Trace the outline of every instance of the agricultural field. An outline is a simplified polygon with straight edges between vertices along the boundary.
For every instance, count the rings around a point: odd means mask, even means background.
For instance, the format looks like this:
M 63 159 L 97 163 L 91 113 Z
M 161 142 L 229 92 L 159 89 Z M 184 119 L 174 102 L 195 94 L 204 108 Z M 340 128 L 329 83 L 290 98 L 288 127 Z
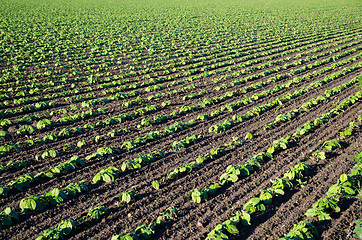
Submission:
M 282 239 L 357 239 L 362 236 L 362 203 L 360 189 L 362 178 L 362 44 L 361 1 L 231 0 L 180 1 L 50 0 L 1 0 L 0 12 L 0 239 L 108 239 L 117 240 L 160 239 Z

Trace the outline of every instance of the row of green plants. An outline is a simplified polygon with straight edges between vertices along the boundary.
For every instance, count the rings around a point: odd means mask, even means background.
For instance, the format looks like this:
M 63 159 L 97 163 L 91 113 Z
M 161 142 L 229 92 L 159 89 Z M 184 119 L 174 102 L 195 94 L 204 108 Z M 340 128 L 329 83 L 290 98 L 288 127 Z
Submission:
M 121 114 L 113 117 L 98 121 L 94 124 L 90 124 L 86 123 L 79 127 L 74 127 L 70 129 L 64 128 L 56 133 L 47 133 L 43 139 L 38 138 L 34 138 L 30 139 L 20 142 L 2 145 L 0 147 L 0 155 L 6 155 L 12 152 L 19 151 L 23 149 L 27 149 L 32 146 L 46 143 L 44 141 L 51 142 L 55 142 L 61 139 L 65 139 L 85 132 L 94 130 L 95 128 L 99 128 L 119 123 L 137 118 L 137 117 L 145 115 L 149 113 L 158 111 L 157 106 L 155 105 L 146 105 L 146 107 L 140 108 L 131 112 Z
M 168 119 L 175 118 L 178 114 L 183 114 L 203 108 L 212 104 L 218 103 L 219 101 L 230 98 L 238 96 L 249 91 L 253 89 L 257 89 L 261 87 L 259 82 L 258 84 L 254 84 L 245 88 L 241 89 L 231 92 L 227 92 L 224 96 L 216 98 L 211 99 L 205 98 L 200 104 L 192 106 L 183 106 L 177 114 L 176 110 L 169 115 L 165 115 L 164 119 Z M 238 101 L 237 104 L 228 104 L 222 107 L 221 110 L 227 109 L 232 112 L 238 105 L 242 104 L 246 104 L 252 101 L 260 98 L 268 93 L 263 94 L 255 94 L 250 98 L 246 98 L 242 101 Z M 304 76 L 304 80 L 299 78 L 289 82 L 289 85 L 285 85 L 285 87 L 289 87 L 289 86 L 300 82 L 311 77 L 310 75 Z M 140 127 L 143 126 L 149 126 L 153 124 L 151 119 L 146 119 L 141 121 Z M 331 70 L 345 64 L 350 62 L 346 60 L 334 65 L 333 64 L 333 68 L 328 67 L 325 69 Z M 282 89 L 278 85 L 270 92 L 273 93 Z M 222 128 L 215 126 L 211 128 L 215 129 L 209 131 L 214 131 L 218 132 L 218 129 Z M 349 60 L 355 59 L 357 57 L 353 57 Z M 320 74 L 317 71 L 316 76 Z M 217 115 L 220 113 L 216 112 L 214 113 Z
M 160 79 L 155 81 L 157 82 L 156 83 L 164 82 Z M 146 86 L 149 84 L 140 84 L 140 86 Z M 205 62 L 206 59 L 204 58 L 202 58 L 202 62 Z M 134 86 L 132 85 L 129 86 L 131 87 L 129 88 L 134 89 Z M 180 75 L 178 74 L 174 75 L 177 77 L 180 77 Z M 171 80 L 174 78 L 172 78 L 170 79 L 170 76 L 166 79 Z M 151 81 L 150 83 L 152 84 L 155 83 Z M 320 39 L 316 40 L 314 41 L 316 42 Z M 284 42 L 282 45 L 286 45 Z M 202 63 L 205 64 L 207 63 Z M 279 52 L 278 50 L 277 52 Z M 230 58 L 229 56 L 228 58 Z M 180 70 L 182 70 L 181 68 Z M 164 80 L 166 80 L 165 78 Z
M 28 188 L 34 183 L 39 181 L 53 178 L 64 173 L 73 171 L 81 166 L 85 165 L 86 161 L 82 159 L 75 155 L 68 160 L 48 169 L 49 170 L 39 172 L 34 176 L 30 174 L 24 174 L 20 176 L 6 185 L 0 185 L 0 197 L 6 197 L 10 192 L 10 190 L 15 191 L 15 190 L 19 191 L 23 191 Z
M 265 190 L 262 190 L 259 196 L 251 199 L 243 205 L 243 211 L 238 211 L 229 219 L 219 224 L 211 231 L 207 235 L 206 239 L 229 239 L 229 236 L 239 234 L 238 226 L 243 225 L 247 226 L 251 224 L 251 216 L 258 212 L 262 212 L 266 210 L 266 205 L 272 204 L 272 200 L 275 198 L 282 197 L 285 193 L 285 191 L 290 190 L 294 186 L 298 186 L 298 184 L 304 177 L 310 167 L 302 162 L 290 168 L 283 176 L 272 181 L 272 186 Z M 205 192 L 195 191 L 190 195 L 195 202 L 201 202 L 201 198 L 205 199 L 209 194 L 213 194 L 209 187 Z M 234 166 L 233 174 L 244 175 L 248 173 L 248 169 L 242 165 L 238 171 Z M 223 179 L 220 185 L 221 186 L 229 181 L 233 182 L 233 179 Z M 233 166 L 229 166 L 228 169 L 231 170 Z M 215 187 L 215 183 L 211 185 Z
M 262 113 L 267 111 L 274 107 L 279 106 L 288 101 L 292 99 L 300 96 L 310 91 L 326 84 L 338 78 L 346 75 L 361 68 L 361 64 L 359 62 L 351 67 L 347 67 L 340 71 L 327 76 L 322 80 L 318 80 L 309 84 L 307 87 L 303 87 L 297 90 L 292 93 L 288 93 L 274 100 L 269 103 L 259 106 L 255 107 L 244 114 L 240 116 L 236 115 L 233 116 L 233 120 L 241 122 L 259 115 Z M 295 80 L 295 82 L 305 81 L 303 79 L 300 78 Z
M 10 171 L 15 169 L 16 170 L 26 167 L 27 167 L 27 162 L 23 160 L 17 160 L 13 161 L 11 160 L 5 165 L 4 166 L 0 164 L 0 173 L 7 172 L 5 171 Z
M 291 38 L 293 37 L 288 37 Z
M 327 122 L 332 118 L 339 114 L 330 114 L 343 110 L 356 103 L 361 97 L 362 99 L 361 92 L 359 92 L 354 95 L 346 98 L 336 107 L 313 121 L 310 121 L 303 125 L 302 129 L 309 124 L 311 126 L 308 131 L 303 132 L 303 134 L 300 134 L 300 127 L 290 136 L 273 141 L 273 144 L 268 148 L 266 152 L 261 152 L 250 159 L 243 165 L 239 166 L 230 166 L 226 169 L 226 173 L 220 177 L 220 182 L 214 183 L 200 191 L 201 190 L 196 189 L 188 196 L 199 204 L 203 200 L 207 200 L 211 195 L 215 195 L 219 188 L 224 186 L 227 183 L 233 183 L 237 181 L 242 177 L 249 176 L 253 172 L 260 168 L 265 161 L 272 158 L 275 154 L 283 151 L 287 149 L 292 141 L 295 141 L 304 135 L 319 127 Z M 181 169 L 183 174 L 189 173 L 199 168 L 201 164 L 196 161 L 195 162 L 191 162 L 181 167 L 175 169 L 176 173 Z M 322 146 L 329 150 L 332 150 L 340 146 L 338 142 L 331 140 L 332 141 L 326 141 Z M 321 118 L 325 120 L 319 123 L 321 124 L 311 125 L 314 122 L 318 122 Z M 323 155 L 323 152 L 320 152 L 316 155 Z
M 272 181 L 272 187 L 262 191 L 259 197 L 253 198 L 243 205 L 243 211 L 239 211 L 229 219 L 218 225 L 208 234 L 206 239 L 229 239 L 229 236 L 239 234 L 238 226 L 243 225 L 245 226 L 250 225 L 250 216 L 256 212 L 260 212 L 265 211 L 265 204 L 271 204 L 273 198 L 283 196 L 286 190 L 299 185 L 303 187 L 305 183 L 302 180 L 305 174 L 309 171 L 310 167 L 303 162 L 301 162 L 292 167 L 284 173 L 283 177 Z M 241 166 L 228 166 L 227 171 L 220 178 L 219 182 L 213 183 L 209 186 L 201 190 L 196 189 L 189 194 L 189 199 L 196 203 L 200 203 L 215 195 L 218 190 L 226 184 L 234 183 L 241 177 L 247 177 L 254 169 L 252 168 L 259 168 L 263 161 L 263 157 L 271 158 L 273 153 L 277 150 L 282 151 L 288 148 L 288 139 L 274 141 L 272 146 L 268 148 L 267 152 L 258 154 Z M 288 235 L 284 239 L 314 239 L 318 234 L 318 230 L 310 223 L 305 221 L 301 221 L 295 225 Z M 336 194 L 341 194 L 343 191 L 348 194 L 356 194 L 351 189 L 345 188 L 338 183 L 347 182 L 347 177 L 342 175 L 341 178 L 337 184 L 330 187 L 330 192 L 333 196 Z M 331 151 L 338 147 L 342 147 L 335 138 L 324 142 L 322 146 Z M 317 150 L 313 153 L 311 158 L 325 159 L 325 152 Z M 306 216 L 311 216 L 320 212 L 320 209 L 307 210 Z M 361 161 L 362 153 L 355 156 L 356 161 Z M 329 217 L 327 212 L 320 214 L 320 217 Z M 350 126 L 355 126 L 352 121 L 347 129 L 353 128 Z M 322 201 L 321 206 L 324 207 L 328 203 Z M 312 207 L 320 207 L 317 203 Z M 345 186 L 351 186 L 348 182 Z
M 304 67 L 298 70 L 294 70 L 299 73 L 324 64 L 340 58 L 352 53 L 356 51 L 358 51 L 358 49 L 353 49 L 346 52 L 339 54 L 335 59 L 329 58 L 328 59 L 321 62 L 322 61 L 317 61 L 313 64 L 312 65 L 308 65 L 308 69 Z M 241 82 L 245 82 L 251 80 L 258 79 L 265 76 L 279 71 L 283 69 L 282 67 L 276 67 L 275 69 L 271 70 L 266 70 L 263 72 L 259 74 L 249 76 L 240 80 L 238 80 L 240 85 Z M 336 47 L 338 48 L 323 53 L 318 56 L 312 56 L 312 58 L 308 57 L 308 61 L 310 61 L 314 59 L 316 59 L 321 56 L 326 56 L 324 55 L 330 54 L 330 51 L 339 51 L 342 49 L 358 44 L 360 42 L 356 42 L 350 43 L 342 46 Z M 255 87 L 251 87 L 243 88 L 245 89 L 239 91 L 237 90 L 232 92 L 232 95 L 236 94 L 237 92 L 239 96 L 241 93 L 245 93 L 252 89 L 257 89 L 261 87 L 267 83 L 263 82 L 261 86 L 260 83 L 256 84 Z M 281 80 L 289 76 L 289 74 L 285 74 L 281 76 L 277 76 L 278 78 L 272 78 L 269 80 Z M 216 87 L 217 90 L 226 89 L 227 87 L 226 85 L 222 85 Z M 163 95 L 167 95 L 167 93 L 162 93 L 164 94 L 159 94 L 160 98 Z M 298 64 L 304 64 L 304 61 L 299 61 Z M 192 110 L 197 110 L 197 107 Z M 190 112 L 188 111 L 182 111 L 185 112 Z M 227 95 L 230 97 L 230 94 Z M 285 65 L 284 68 L 286 68 Z M 154 98 L 153 96 L 152 99 Z
M 348 198 L 354 198 L 359 192 L 360 186 L 360 182 L 362 179 L 362 152 L 354 156 L 357 163 L 352 169 L 349 174 L 342 174 L 337 181 L 337 183 L 329 187 L 325 196 L 319 199 L 306 211 L 305 215 L 308 217 L 317 217 L 319 221 L 331 220 L 331 214 L 338 213 L 341 211 L 340 206 L 340 200 Z M 279 240 L 302 239 L 319 239 L 318 230 L 310 223 L 303 220 L 293 226 L 289 233 L 284 237 Z
M 26 131 L 28 130 L 24 129 L 23 128 L 24 132 L 28 132 Z M 45 124 L 42 125 L 47 126 Z M 29 127 L 31 127 L 30 125 Z
M 272 69 L 266 70 L 258 74 L 250 75 L 244 78 L 238 79 L 229 82 L 231 86 L 239 85 L 248 81 L 258 79 L 264 77 L 273 73 L 278 73 L 278 72 L 289 68 L 298 66 L 299 65 L 303 65 L 303 67 L 296 69 L 292 70 L 288 73 L 284 74 L 285 77 L 293 76 L 302 72 L 307 71 L 315 66 L 320 66 L 331 61 L 328 58 L 321 61 L 316 59 L 329 55 L 332 52 L 338 52 L 346 48 L 357 45 L 361 42 L 357 40 L 357 41 L 340 46 L 312 56 L 308 56 L 304 59 L 300 59 L 296 61 L 287 63 L 281 66 L 278 66 Z M 253 67 L 256 68 L 252 71 L 248 71 L 251 73 L 257 69 L 263 69 L 263 64 L 258 67 Z M 312 61 L 312 60 L 318 60 L 312 64 L 305 64 Z M 282 62 L 280 60 L 275 60 L 275 64 Z M 345 54 L 339 54 L 338 59 L 342 57 Z
M 320 52 L 321 50 L 330 48 L 339 44 L 345 43 L 350 41 L 355 38 L 352 33 L 351 39 L 345 39 L 345 36 L 335 38 L 331 40 L 330 39 L 322 41 L 315 42 L 311 44 L 307 45 L 303 45 L 302 47 L 297 48 L 286 51 L 272 55 L 247 61 L 248 62 L 241 63 L 231 69 L 235 71 L 230 74 L 226 74 L 220 77 L 215 78 L 211 81 L 216 82 L 223 80 L 229 80 L 229 83 L 231 86 L 238 85 L 249 79 L 247 78 L 239 79 L 231 81 L 231 79 L 239 77 L 240 75 L 262 69 L 291 60 L 291 57 L 282 58 L 280 57 L 287 56 L 292 53 L 304 51 L 303 53 L 297 54 L 293 59 L 299 58 L 302 56 L 307 56 L 307 54 L 316 52 Z M 256 64 L 261 63 L 266 60 L 272 60 L 277 59 L 278 60 L 271 61 L 255 66 Z M 238 68 L 244 68 L 247 67 L 246 69 L 238 70 Z M 312 50 L 305 51 L 305 50 L 312 48 Z M 330 42 L 336 42 L 334 43 L 328 44 Z M 327 44 L 327 45 L 323 46 L 323 44 Z M 321 47 L 316 47 L 321 45 Z
M 37 195 L 30 195 L 20 200 L 19 206 L 22 212 L 35 211 L 41 211 L 51 206 L 54 206 L 63 202 L 70 198 L 82 193 L 83 192 L 88 191 L 88 186 L 84 185 L 84 181 L 79 182 L 71 183 L 62 189 L 55 188 L 44 194 L 39 196 Z
M 263 129 L 268 130 L 276 128 L 278 126 L 283 123 L 290 121 L 298 116 L 305 111 L 307 111 L 313 107 L 323 103 L 323 102 L 349 88 L 357 83 L 361 77 L 356 77 L 351 80 L 350 81 L 333 88 L 329 90 L 325 90 L 324 94 L 310 100 L 301 104 L 299 108 L 296 108 L 292 110 L 285 114 L 280 114 L 276 117 L 274 121 L 266 124 L 263 127 Z
M 185 148 L 189 146 L 193 145 L 199 142 L 205 137 L 202 135 L 191 135 L 193 136 L 186 137 L 183 139 L 179 141 L 175 141 L 171 144 L 169 148 L 175 149 L 176 151 L 182 149 L 180 148 Z

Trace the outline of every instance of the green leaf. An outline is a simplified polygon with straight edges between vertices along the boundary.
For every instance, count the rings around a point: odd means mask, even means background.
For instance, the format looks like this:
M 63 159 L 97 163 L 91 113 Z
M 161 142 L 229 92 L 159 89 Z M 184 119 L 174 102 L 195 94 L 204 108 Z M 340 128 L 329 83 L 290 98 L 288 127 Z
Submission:
M 230 224 L 226 226 L 226 229 L 230 234 L 235 235 L 239 234 L 239 231 L 235 225 L 231 224 Z
M 103 181 L 107 183 L 113 181 L 112 175 L 106 174 L 105 173 L 102 177 Z
M 157 180 L 153 180 L 155 181 L 152 181 L 152 187 L 157 190 L 159 189 L 159 182 Z
M 339 179 L 340 182 L 343 183 L 347 181 L 348 181 L 348 176 L 346 174 L 342 174 Z
M 129 193 L 126 192 L 122 194 L 122 202 L 129 203 L 132 199 Z
M 262 190 L 261 195 L 260 193 L 260 198 L 263 202 L 267 204 L 271 204 L 272 202 L 273 195 L 270 192 L 266 190 Z
M 97 183 L 101 181 L 102 181 L 102 176 L 100 174 L 96 174 L 93 178 L 93 183 Z
M 48 151 L 44 151 L 42 155 L 41 154 L 42 159 L 48 158 L 49 156 L 49 152 Z
M 58 153 L 54 150 L 49 150 L 49 155 L 53 158 L 57 157 Z
M 191 196 L 193 201 L 198 204 L 201 203 L 201 195 L 202 193 L 197 189 L 196 189 L 192 192 Z
M 308 209 L 305 214 L 305 215 L 309 217 L 313 217 L 318 215 L 318 211 L 316 209 L 312 208 L 310 209 Z
M 318 216 L 318 220 L 321 221 L 327 220 L 331 220 L 331 218 L 329 214 L 325 212 L 320 212 Z
M 229 174 L 228 176 L 228 180 L 234 183 L 238 181 L 239 178 L 238 177 L 236 174 Z
M 56 229 L 57 230 L 58 230 L 64 234 L 65 235 L 69 235 L 73 229 L 75 229 L 77 225 L 77 222 L 72 219 L 68 219 L 70 220 L 63 220 L 61 221 Z
M 31 199 L 28 205 L 29 209 L 31 210 L 35 210 L 37 206 L 37 204 L 35 200 Z

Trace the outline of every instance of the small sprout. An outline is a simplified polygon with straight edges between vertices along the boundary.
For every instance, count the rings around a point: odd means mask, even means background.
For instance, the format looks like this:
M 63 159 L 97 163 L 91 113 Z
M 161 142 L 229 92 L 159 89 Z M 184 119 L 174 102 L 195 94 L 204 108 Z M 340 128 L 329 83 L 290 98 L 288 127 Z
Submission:
M 313 158 L 311 159 L 316 158 L 321 160 L 325 160 L 326 159 L 325 152 L 318 150 L 317 150 L 313 152 L 311 157 L 309 158 Z
M 159 188 L 159 182 L 157 180 L 153 180 L 155 181 L 151 181 L 153 182 L 151 183 L 153 188 L 156 190 L 160 189 Z
M 246 132 L 245 140 L 249 140 L 253 139 L 254 135 L 249 132 L 247 134 Z
M 105 168 L 103 169 L 93 177 L 93 183 L 97 183 L 103 181 L 107 183 L 115 180 L 116 177 L 118 177 L 120 170 L 116 168 L 111 166 L 112 167 Z
M 99 207 L 91 208 L 90 208 L 87 214 L 87 217 L 90 217 L 92 220 L 99 221 L 101 217 L 107 213 L 107 208 L 103 206 L 97 206 Z
M 121 193 L 119 197 L 121 202 L 129 204 L 127 203 L 130 203 L 132 201 L 134 201 L 138 199 L 139 199 L 139 197 L 135 190 L 132 190 L 127 192 Z
M 81 148 L 86 145 L 86 141 L 85 140 L 81 140 L 77 142 L 77 147 L 80 148 Z

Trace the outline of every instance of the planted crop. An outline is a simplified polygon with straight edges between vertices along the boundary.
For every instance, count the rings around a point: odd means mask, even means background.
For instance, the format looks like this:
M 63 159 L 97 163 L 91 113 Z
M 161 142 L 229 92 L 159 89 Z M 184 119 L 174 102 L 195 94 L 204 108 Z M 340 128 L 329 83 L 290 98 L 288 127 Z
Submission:
M 225 131 L 230 128 L 233 124 L 234 123 L 228 120 L 224 120 L 222 123 L 214 125 L 209 128 L 209 132 L 211 132 L 220 133 Z
M 99 207 L 91 208 L 89 209 L 87 215 L 87 217 L 91 218 L 92 220 L 99 221 L 103 215 L 107 214 L 107 208 L 103 206 L 97 206 Z
M 317 150 L 313 152 L 311 158 L 316 158 L 322 160 L 326 159 L 325 152 L 319 151 L 321 150 Z
M 336 213 L 340 212 L 340 208 L 338 206 L 338 199 L 328 198 L 322 198 L 313 204 L 312 208 L 308 209 L 306 213 L 305 214 L 306 216 L 313 217 L 318 216 L 318 220 L 321 221 L 325 220 L 329 220 L 331 219 L 330 214 L 332 212 L 336 212 Z
M 279 238 L 278 227 L 268 229 L 258 220 L 278 222 L 280 201 L 287 208 L 294 195 L 306 195 L 304 204 L 312 206 L 307 185 L 309 180 L 349 170 L 351 159 L 344 158 L 359 150 L 361 88 L 357 87 L 361 79 L 362 40 L 357 0 L 333 2 L 302 1 L 297 4 L 281 4 L 273 0 L 269 4 L 259 5 L 252 1 L 239 2 L 234 0 L 221 3 L 186 1 L 181 7 L 177 4 L 148 2 L 146 7 L 128 1 L 120 2 L 75 1 L 71 8 L 56 2 L 26 4 L 24 0 L 1 3 L 0 10 L 4 21 L 0 21 L 1 34 L 0 43 L 0 172 L 1 176 L 0 195 L 4 204 L 14 200 L 22 214 L 20 224 L 14 224 L 16 219 L 10 216 L 12 225 L 1 226 L 0 239 L 36 238 L 35 234 L 42 232 L 38 239 L 102 238 L 113 235 L 113 239 L 244 239 Z M 334 183 L 327 186 L 328 181 L 313 185 L 314 191 L 330 187 L 309 213 L 315 220 L 333 218 L 340 223 L 338 207 L 349 212 L 359 192 L 362 172 L 360 155 L 355 155 L 357 165 Z M 299 222 L 284 239 L 314 239 L 319 237 L 313 226 L 306 222 Z M 339 224 L 339 229 L 326 220 L 323 224 L 323 237 L 347 238 L 349 224 Z M 46 225 L 54 228 L 46 231 L 39 222 L 47 213 L 52 213 Z M 175 201 L 183 216 L 176 223 L 177 209 L 164 207 Z M 288 221 L 295 223 L 308 216 L 293 214 Z M 339 145 L 324 141 L 327 136 L 338 137 Z M 59 209 L 65 217 L 77 212 L 74 217 L 55 222 L 60 217 Z M 83 182 L 71 182 L 72 178 L 94 181 L 90 184 Z M 116 204 L 129 207 L 119 209 L 113 205 L 117 188 Z M 252 220 L 256 222 L 244 233 L 242 225 L 250 225 Z M 31 223 L 40 228 L 35 231 L 21 231 L 32 228 Z M 186 197 L 195 203 L 180 204 Z M 313 171 L 309 171 L 308 161 L 313 163 Z M 254 186 L 253 179 L 258 179 L 259 186 Z M 195 218 L 193 212 L 205 214 Z M 333 154 L 322 152 L 337 149 Z M 99 201 L 105 206 L 92 204 Z M 106 186 L 101 183 L 113 181 Z M 206 236 L 207 229 L 212 231 Z
M 324 146 L 327 150 L 331 151 L 337 148 L 341 148 L 341 146 L 338 142 L 338 141 L 334 139 L 332 140 L 328 140 L 323 143 L 323 148 Z
M 50 149 L 52 150 L 47 150 L 42 153 L 41 156 L 42 159 L 53 158 L 55 158 L 60 155 L 58 153 L 56 150 Z M 40 159 L 38 155 L 35 156 L 36 160 L 39 160 Z
M 34 132 L 34 128 L 32 126 L 28 125 L 24 125 L 18 129 L 16 133 L 19 135 L 23 135 L 32 134 Z
M 282 138 L 278 140 L 273 141 L 273 145 L 272 146 L 268 148 L 267 152 L 270 154 L 274 154 L 276 152 L 280 152 L 278 151 L 284 150 L 288 148 L 288 141 L 290 137 L 286 137 L 288 138 Z
M 43 119 L 41 120 L 37 123 L 37 129 L 42 130 L 50 128 L 50 127 L 55 124 L 51 121 L 47 119 Z
M 71 232 L 75 230 L 78 224 L 77 221 L 73 220 L 74 219 L 71 219 L 67 220 L 63 220 L 59 223 L 58 227 L 53 230 L 45 230 L 42 235 L 35 239 L 38 240 L 60 239 L 64 239 L 67 235 L 71 234 Z
M 229 239 L 230 234 L 231 235 L 235 235 L 239 234 L 239 231 L 237 227 L 239 225 L 247 226 L 250 225 L 250 216 L 247 212 L 243 211 L 237 211 L 236 214 L 229 219 L 219 224 L 210 232 L 208 234 L 206 238 L 207 240 L 218 239 Z
M 120 172 L 120 170 L 115 167 L 111 167 L 113 166 L 106 168 L 103 169 L 93 177 L 93 183 L 95 183 L 102 182 L 102 181 L 107 183 L 115 180 L 115 178 L 117 178 Z
M 6 209 L 1 212 L 0 213 L 0 231 L 6 227 L 8 227 L 12 225 L 14 221 L 15 221 L 19 220 L 19 216 L 15 211 L 8 207 Z
M 318 230 L 310 223 L 305 221 L 301 221 L 296 224 L 295 223 L 293 227 L 290 231 L 286 236 L 286 237 L 281 238 L 278 240 L 284 240 L 301 239 L 317 239 L 317 238 L 319 235 Z
M 197 143 L 201 140 L 203 139 L 203 135 L 197 135 L 199 136 L 192 135 L 194 136 L 187 137 L 183 139 L 180 141 L 175 141 L 171 144 L 170 148 L 172 148 L 176 150 L 180 150 L 181 148 L 185 148 L 189 146 Z
M 160 159 L 164 157 L 164 153 L 161 151 L 155 151 L 142 156 L 140 155 L 132 160 L 131 159 L 123 161 L 121 168 L 122 171 L 140 169 L 144 163 L 148 163 L 153 162 Z

